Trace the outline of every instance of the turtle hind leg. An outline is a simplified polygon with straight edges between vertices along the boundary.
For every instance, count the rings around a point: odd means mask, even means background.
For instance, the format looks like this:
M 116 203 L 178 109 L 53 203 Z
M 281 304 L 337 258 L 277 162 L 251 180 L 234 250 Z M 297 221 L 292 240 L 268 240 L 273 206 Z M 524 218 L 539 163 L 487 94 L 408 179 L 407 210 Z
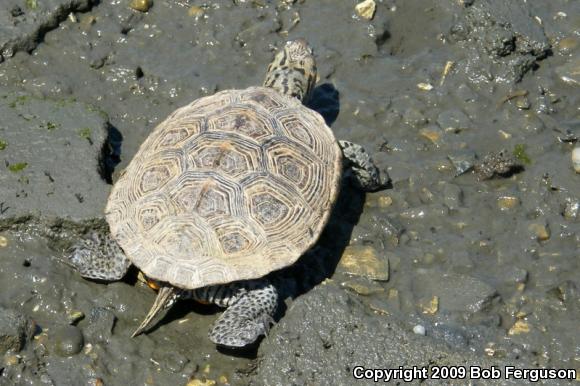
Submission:
M 110 235 L 100 235 L 94 232 L 71 247 L 66 262 L 74 267 L 84 278 L 112 281 L 120 280 L 126 273 L 131 264 L 130 260 L 126 257 L 122 250 L 115 240 L 112 239 Z
M 388 176 L 381 176 L 381 174 L 371 157 L 362 146 L 345 140 L 339 140 L 339 145 L 342 151 L 348 167 L 346 170 L 346 176 L 349 177 L 357 188 L 365 191 L 376 191 L 387 186 L 389 182 Z
M 233 348 L 241 348 L 252 344 L 262 335 L 266 335 L 273 321 L 273 316 L 278 304 L 278 294 L 276 288 L 271 284 L 266 284 L 255 288 L 246 290 L 242 289 L 239 296 L 233 302 L 216 321 L 209 333 L 209 337 L 211 341 L 218 345 Z

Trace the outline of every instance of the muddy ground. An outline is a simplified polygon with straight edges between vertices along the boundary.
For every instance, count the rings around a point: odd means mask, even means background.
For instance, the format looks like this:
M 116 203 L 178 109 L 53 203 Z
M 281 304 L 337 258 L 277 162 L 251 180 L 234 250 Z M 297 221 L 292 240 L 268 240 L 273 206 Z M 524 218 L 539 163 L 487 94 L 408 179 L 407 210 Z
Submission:
M 579 1 L 423 0 L 377 1 L 372 21 L 355 15 L 356 0 L 238 1 L 153 0 L 140 11 L 131 8 L 128 0 L 5 0 L 0 5 L 0 321 L 0 385 L 287 385 L 364 384 L 351 376 L 355 366 L 389 368 L 442 365 L 518 366 L 580 369 L 580 255 L 580 176 L 572 168 L 571 153 L 580 135 L 580 5 Z M 84 280 L 63 262 L 63 250 L 84 232 L 104 227 L 102 212 L 112 182 L 156 124 L 174 109 L 194 99 L 221 90 L 259 84 L 277 46 L 294 37 L 306 37 L 316 52 L 321 80 L 310 106 L 323 114 L 337 136 L 363 144 L 392 182 L 388 189 L 363 196 L 346 185 L 318 248 L 281 275 L 308 277 L 286 295 L 269 336 L 255 348 L 238 353 L 215 348 L 205 335 L 219 310 L 185 301 L 147 335 L 129 338 L 156 295 L 131 274 L 123 281 L 109 284 Z M 476 175 L 486 155 L 501 151 L 519 164 L 503 174 Z

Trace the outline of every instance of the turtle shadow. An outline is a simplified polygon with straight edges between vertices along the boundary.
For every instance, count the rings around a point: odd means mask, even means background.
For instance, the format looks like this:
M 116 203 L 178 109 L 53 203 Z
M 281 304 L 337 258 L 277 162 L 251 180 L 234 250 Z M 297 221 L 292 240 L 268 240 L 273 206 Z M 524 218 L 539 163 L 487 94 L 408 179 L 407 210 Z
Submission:
M 276 284 L 281 299 L 294 299 L 306 293 L 333 275 L 346 248 L 350 243 L 352 233 L 362 213 L 365 202 L 365 193 L 351 187 L 348 181 L 343 181 L 338 197 L 327 224 L 316 244 L 298 259 L 296 263 L 279 271 L 274 272 L 267 276 Z M 285 314 L 286 305 L 282 304 L 275 316 L 277 322 Z
M 336 121 L 340 111 L 340 93 L 331 83 L 324 83 L 314 88 L 310 97 L 306 104 L 306 106 L 322 115 L 327 125 L 330 126 Z
M 123 140 L 123 136 L 119 130 L 111 124 L 107 122 L 107 136 L 102 146 L 98 161 L 98 172 L 102 179 L 106 181 L 109 185 L 113 183 L 113 175 L 115 168 L 121 161 L 121 149 Z

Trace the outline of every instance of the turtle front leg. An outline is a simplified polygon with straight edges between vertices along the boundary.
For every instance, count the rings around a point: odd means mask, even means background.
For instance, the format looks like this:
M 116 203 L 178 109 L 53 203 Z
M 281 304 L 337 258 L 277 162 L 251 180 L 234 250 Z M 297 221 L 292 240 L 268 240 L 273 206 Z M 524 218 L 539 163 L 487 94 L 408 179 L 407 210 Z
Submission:
M 65 262 L 71 265 L 85 278 L 112 281 L 120 280 L 126 273 L 131 263 L 115 240 L 108 234 L 103 235 L 93 232 L 87 237 L 72 246 Z
M 209 333 L 210 340 L 218 345 L 234 348 L 241 348 L 252 344 L 262 335 L 266 335 L 273 321 L 273 316 L 278 304 L 278 294 L 276 288 L 270 283 L 266 281 L 250 281 L 232 284 L 231 296 L 225 294 L 230 291 L 220 291 L 226 296 L 221 299 L 213 299 L 214 303 L 221 305 L 228 302 L 228 307 L 220 317 L 216 320 Z M 219 290 L 227 286 L 215 286 Z
M 381 174 L 371 157 L 362 146 L 345 140 L 339 140 L 339 145 L 341 148 L 346 164 L 345 176 L 351 179 L 355 186 L 360 189 L 366 191 L 375 191 L 385 187 L 389 181 L 388 175 L 381 179 Z

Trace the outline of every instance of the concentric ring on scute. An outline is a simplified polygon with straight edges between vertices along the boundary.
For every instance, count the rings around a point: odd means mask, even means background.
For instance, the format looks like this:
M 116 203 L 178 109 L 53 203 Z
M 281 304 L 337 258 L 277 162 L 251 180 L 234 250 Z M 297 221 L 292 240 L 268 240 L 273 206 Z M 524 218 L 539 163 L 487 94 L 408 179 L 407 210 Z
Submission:
M 177 110 L 155 128 L 127 167 L 126 172 L 113 187 L 106 211 L 112 234 L 134 264 L 149 277 L 183 288 L 195 288 L 261 277 L 273 271 L 292 264 L 315 243 L 327 221 L 337 195 L 342 166 L 342 154 L 332 133 L 319 114 L 305 107 L 296 99 L 282 95 L 269 88 L 253 87 L 243 90 L 227 90 L 208 97 L 201 98 Z

